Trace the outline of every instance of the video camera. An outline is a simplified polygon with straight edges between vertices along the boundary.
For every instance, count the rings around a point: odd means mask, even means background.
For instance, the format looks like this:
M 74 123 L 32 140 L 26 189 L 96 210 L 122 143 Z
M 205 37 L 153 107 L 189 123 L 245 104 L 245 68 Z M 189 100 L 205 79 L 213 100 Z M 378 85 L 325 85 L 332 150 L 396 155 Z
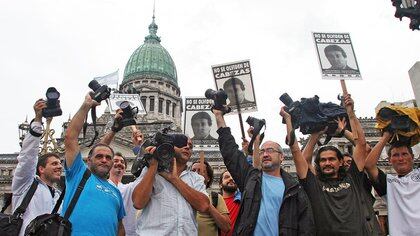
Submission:
M 401 107 L 392 106 L 384 107 L 379 110 L 376 117 L 378 124 L 380 120 L 383 125 L 388 124 L 381 130 L 390 132 L 393 136 L 389 142 L 391 144 L 401 144 L 413 146 L 418 143 L 417 141 L 419 136 L 417 131 L 419 128 L 418 124 L 409 116 L 410 112 L 409 110 L 413 110 L 416 108 L 412 108 L 398 109 Z
M 174 135 L 170 134 L 167 134 L 169 128 L 166 128 L 161 131 L 158 131 L 154 136 L 149 139 L 146 139 L 142 145 L 136 159 L 133 164 L 131 170 L 132 174 L 138 177 L 145 166 L 148 167 L 150 162 L 153 157 L 158 161 L 158 172 L 165 171 L 169 172 L 170 166 L 175 153 L 174 146 Z M 154 146 L 156 149 L 153 154 L 145 153 L 145 149 L 150 146 Z
M 96 80 L 92 80 L 88 85 L 93 91 L 93 92 L 91 95 L 92 99 L 98 102 L 99 103 L 104 100 L 105 100 L 109 97 L 111 93 L 111 89 L 106 85 L 100 85 Z
M 56 89 L 55 87 L 49 87 L 46 92 L 47 101 L 46 102 L 47 107 L 42 110 L 42 116 L 46 118 L 58 116 L 60 116 L 62 115 L 62 111 L 60 105 L 60 99 L 59 101 L 60 94 Z
M 285 110 L 291 115 L 292 121 L 292 125 L 294 129 L 300 128 L 300 132 L 304 134 L 310 134 L 324 130 L 327 126 L 326 132 L 327 136 L 326 142 L 336 135 L 335 133 L 338 127 L 336 120 L 344 117 L 348 121 L 348 116 L 346 111 L 344 107 L 333 103 L 332 102 L 324 103 L 319 102 L 319 97 L 315 95 L 314 97 L 310 98 L 303 98 L 299 101 L 293 101 L 290 96 L 286 92 L 280 96 L 280 100 L 286 105 Z M 349 121 L 347 123 L 346 129 L 351 130 Z M 283 118 L 283 124 L 285 121 Z
M 219 89 L 218 91 L 211 89 L 207 89 L 205 93 L 205 97 L 208 99 L 212 99 L 214 102 L 213 108 L 219 110 L 220 110 L 225 114 L 230 112 L 231 110 L 231 108 L 230 107 L 226 107 L 227 102 L 226 101 L 228 97 L 226 93 L 223 89 Z

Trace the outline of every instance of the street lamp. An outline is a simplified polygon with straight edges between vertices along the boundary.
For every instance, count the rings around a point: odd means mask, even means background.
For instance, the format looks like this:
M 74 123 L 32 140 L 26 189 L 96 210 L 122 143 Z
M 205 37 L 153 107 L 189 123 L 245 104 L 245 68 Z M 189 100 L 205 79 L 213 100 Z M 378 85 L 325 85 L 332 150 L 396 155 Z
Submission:
M 18 125 L 19 137 L 19 141 L 20 139 L 19 145 L 22 146 L 22 143 L 25 137 L 25 136 L 28 132 L 30 128 L 30 125 L 27 120 L 27 116 L 25 120 L 23 123 L 22 123 Z
M 415 30 L 419 30 L 420 22 L 420 0 L 391 0 L 396 9 L 395 16 L 395 17 L 400 19 L 401 21 L 403 17 L 406 17 L 411 19 L 409 27 L 414 31 Z

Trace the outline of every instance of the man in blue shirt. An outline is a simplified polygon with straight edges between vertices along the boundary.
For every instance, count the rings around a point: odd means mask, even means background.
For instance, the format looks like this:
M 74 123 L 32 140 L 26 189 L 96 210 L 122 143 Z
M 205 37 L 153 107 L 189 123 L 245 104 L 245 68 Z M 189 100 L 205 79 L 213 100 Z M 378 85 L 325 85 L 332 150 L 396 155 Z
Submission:
M 78 136 L 83 126 L 84 120 L 90 109 L 100 104 L 93 100 L 88 93 L 83 104 L 71 121 L 66 131 L 65 138 L 65 148 L 66 146 L 65 158 L 66 191 L 63 204 L 62 215 L 64 215 L 87 168 L 91 171 L 92 175 L 90 175 L 69 219 L 72 224 L 72 235 L 98 235 L 102 236 L 111 235 L 125 235 L 124 228 L 121 221 L 125 214 L 122 197 L 118 189 L 113 185 L 108 182 L 107 177 L 111 167 L 112 169 L 114 152 L 108 145 L 99 143 L 93 146 L 88 155 L 87 161 L 87 165 L 83 162 L 78 143 Z
M 254 166 L 247 162 L 245 155 L 239 148 L 234 138 L 231 133 L 230 128 L 226 126 L 222 111 L 214 109 L 212 111 L 216 118 L 218 128 L 217 132 L 219 135 L 218 141 L 220 150 L 226 166 L 243 195 L 238 217 L 235 224 L 233 235 L 253 235 L 257 236 L 270 235 L 314 235 L 314 223 L 311 206 L 308 197 L 299 183 L 289 174 L 281 168 L 281 164 L 284 159 L 284 154 L 282 149 L 278 143 L 271 141 L 267 141 L 263 143 L 260 150 L 260 141 L 259 134 L 256 138 L 254 144 L 253 158 L 258 160 L 259 165 L 254 162 Z

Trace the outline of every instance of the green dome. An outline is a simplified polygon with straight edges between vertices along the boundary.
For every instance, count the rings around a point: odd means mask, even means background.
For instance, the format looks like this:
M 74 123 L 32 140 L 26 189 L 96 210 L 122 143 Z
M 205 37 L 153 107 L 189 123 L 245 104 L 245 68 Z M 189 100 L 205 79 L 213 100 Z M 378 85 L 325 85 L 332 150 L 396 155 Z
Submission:
M 158 27 L 155 23 L 153 15 L 153 20 L 149 27 L 149 35 L 145 37 L 144 44 L 137 48 L 131 56 L 127 63 L 124 73 L 124 78 L 122 84 L 126 83 L 140 76 L 159 76 L 164 78 L 177 85 L 177 74 L 175 65 L 170 55 L 164 47 L 160 43 L 160 38 L 156 34 Z

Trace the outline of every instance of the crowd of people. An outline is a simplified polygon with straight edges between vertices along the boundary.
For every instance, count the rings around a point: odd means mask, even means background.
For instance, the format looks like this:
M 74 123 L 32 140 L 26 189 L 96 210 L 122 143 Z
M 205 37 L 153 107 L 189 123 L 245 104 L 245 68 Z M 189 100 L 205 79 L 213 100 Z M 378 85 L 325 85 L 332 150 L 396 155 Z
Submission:
M 23 141 L 12 183 L 13 197 L 12 203 L 13 211 L 20 208 L 28 192 L 35 191 L 22 217 L 23 223 L 19 235 L 25 235 L 25 229 L 37 216 L 50 213 L 58 206 L 58 212 L 71 222 L 71 235 L 200 235 L 204 236 L 223 235 L 358 235 L 382 235 L 373 207 L 372 188 L 387 201 L 390 235 L 420 235 L 420 182 L 420 169 L 414 167 L 414 153 L 408 144 L 391 145 L 387 151 L 389 160 L 397 175 L 386 174 L 376 166 L 380 155 L 392 136 L 389 131 L 384 132 L 378 143 L 372 148 L 367 144 L 363 130 L 354 112 L 348 115 L 348 121 L 339 118 L 336 132 L 343 135 L 354 144 L 352 154 L 344 153 L 334 146 L 316 146 L 326 130 L 311 134 L 303 150 L 298 144 L 290 115 L 284 107 L 280 110 L 279 123 L 281 116 L 285 121 L 287 130 L 286 143 L 290 148 L 296 168 L 297 179 L 282 168 L 285 154 L 280 144 L 270 140 L 263 142 L 260 135 L 256 134 L 252 153 L 247 153 L 247 142 L 240 149 L 225 121 L 223 110 L 211 109 L 216 118 L 219 148 L 227 169 L 222 173 L 219 180 L 220 191 L 208 191 L 214 179 L 213 169 L 207 162 L 198 161 L 190 164 L 193 146 L 191 139 L 183 134 L 172 134 L 174 151 L 169 170 L 159 171 L 159 158 L 152 158 L 133 182 L 123 184 L 122 179 L 126 171 L 127 161 L 121 153 L 109 146 L 119 130 L 112 129 L 105 134 L 100 141 L 91 148 L 84 163 L 79 144 L 79 135 L 89 110 L 100 104 L 88 94 L 66 130 L 64 142 L 65 146 L 64 164 L 57 154 L 49 153 L 38 157 L 38 150 L 42 129 L 42 111 L 46 106 L 45 101 L 39 100 L 34 104 L 35 117 L 30 124 L 30 130 Z M 132 133 L 133 151 L 136 155 L 145 139 L 140 131 L 136 130 Z M 64 169 L 65 192 L 56 188 Z M 348 95 L 343 98 L 344 105 L 354 108 L 354 100 Z M 157 147 L 150 146 L 142 151 L 153 156 Z M 347 121 L 352 123 L 352 133 L 345 129 Z M 114 123 L 121 118 L 121 113 L 117 112 Z M 251 126 L 248 134 L 253 135 Z

